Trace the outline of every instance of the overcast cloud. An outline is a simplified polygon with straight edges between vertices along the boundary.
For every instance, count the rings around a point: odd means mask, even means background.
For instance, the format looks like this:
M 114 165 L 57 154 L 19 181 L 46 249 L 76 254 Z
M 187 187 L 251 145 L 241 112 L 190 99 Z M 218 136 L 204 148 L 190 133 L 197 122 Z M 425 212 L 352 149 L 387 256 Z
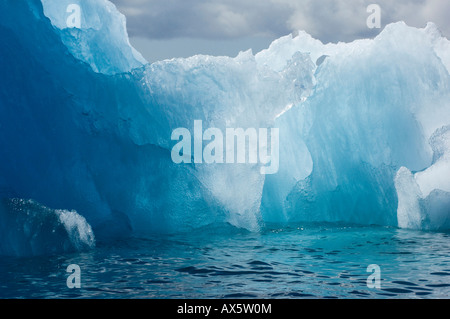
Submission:
M 143 40 L 173 43 L 174 39 L 197 39 L 201 41 L 225 41 L 258 38 L 274 39 L 288 34 L 295 30 L 304 30 L 324 42 L 350 41 L 359 38 L 375 36 L 380 30 L 367 28 L 366 21 L 369 15 L 366 11 L 367 6 L 372 3 L 380 5 L 382 12 L 381 18 L 382 27 L 389 23 L 403 20 L 410 26 L 423 27 L 429 21 L 435 22 L 446 37 L 450 39 L 450 0 L 324 0 L 111 0 L 127 18 L 127 26 L 130 37 Z

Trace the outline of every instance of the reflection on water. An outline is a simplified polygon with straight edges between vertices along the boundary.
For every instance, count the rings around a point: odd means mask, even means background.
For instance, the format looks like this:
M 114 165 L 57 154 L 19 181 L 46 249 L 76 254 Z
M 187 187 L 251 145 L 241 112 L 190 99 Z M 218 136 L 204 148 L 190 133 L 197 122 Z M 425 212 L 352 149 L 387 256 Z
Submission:
M 225 226 L 221 229 L 204 229 L 195 233 L 159 236 L 146 239 L 130 239 L 107 244 L 100 243 L 94 250 L 80 253 L 47 257 L 19 258 L 2 257 L 0 261 L 0 297 L 5 298 L 450 298 L 450 238 L 448 233 L 434 233 L 378 227 L 343 227 L 328 225 L 301 225 L 277 227 L 272 225 L 259 233 L 250 233 Z M 81 289 L 69 289 L 66 285 L 66 267 L 70 264 L 78 264 L 81 269 Z M 372 264 L 379 265 L 381 270 L 381 289 L 368 288 L 367 279 L 370 274 L 366 267 Z

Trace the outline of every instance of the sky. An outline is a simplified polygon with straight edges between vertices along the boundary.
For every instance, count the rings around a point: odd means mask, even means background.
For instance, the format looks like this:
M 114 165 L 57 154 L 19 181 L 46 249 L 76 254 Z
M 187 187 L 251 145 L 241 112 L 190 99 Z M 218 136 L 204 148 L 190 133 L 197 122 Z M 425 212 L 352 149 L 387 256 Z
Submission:
M 357 39 L 376 36 L 387 23 L 405 21 L 409 26 L 424 27 L 428 21 L 435 22 L 445 37 L 450 38 L 450 0 L 276 0 L 111 0 L 127 18 L 127 27 L 131 43 L 150 62 L 177 57 L 187 57 L 197 54 L 236 56 L 239 52 L 251 49 L 255 53 L 268 47 L 273 40 L 299 30 L 303 30 L 325 43 L 329 42 L 350 41 Z M 381 29 L 369 29 L 366 22 L 371 13 L 366 11 L 369 4 L 377 4 L 381 9 Z

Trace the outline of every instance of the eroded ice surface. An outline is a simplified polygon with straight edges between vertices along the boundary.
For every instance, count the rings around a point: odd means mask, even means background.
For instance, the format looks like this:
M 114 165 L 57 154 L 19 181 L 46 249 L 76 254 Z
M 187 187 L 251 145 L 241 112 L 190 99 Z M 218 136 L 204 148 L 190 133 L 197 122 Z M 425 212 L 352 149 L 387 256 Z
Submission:
M 29 0 L 0 2 L 0 34 L 3 40 L 0 51 L 0 194 L 6 201 L 15 198 L 31 199 L 47 207 L 78 212 L 101 240 L 123 235 L 145 236 L 161 232 L 191 231 L 206 225 L 225 223 L 255 231 L 265 222 L 313 221 L 387 225 L 432 230 L 449 229 L 449 148 L 447 128 L 450 124 L 450 65 L 449 42 L 432 22 L 422 29 L 412 28 L 401 22 L 389 25 L 374 39 L 359 40 L 351 43 L 324 44 L 303 32 L 278 39 L 267 49 L 257 54 L 242 51 L 236 58 L 203 56 L 157 62 L 149 65 L 129 44 L 123 17 L 109 1 L 66 1 Z M 195 120 L 202 120 L 205 127 L 278 127 L 280 131 L 280 166 L 277 175 L 260 175 L 260 165 L 174 164 L 170 158 L 172 130 L 179 127 L 192 128 Z M 68 2 L 81 6 L 81 28 L 66 28 Z

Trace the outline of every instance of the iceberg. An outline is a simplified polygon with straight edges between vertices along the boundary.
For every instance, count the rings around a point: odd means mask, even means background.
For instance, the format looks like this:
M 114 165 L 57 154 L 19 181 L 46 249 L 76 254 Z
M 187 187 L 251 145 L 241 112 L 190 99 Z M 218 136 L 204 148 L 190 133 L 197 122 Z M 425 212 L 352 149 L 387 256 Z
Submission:
M 274 41 L 269 48 L 258 53 L 242 52 L 234 58 L 197 55 L 186 59 L 173 59 L 148 64 L 129 43 L 124 17 L 109 1 L 80 0 L 60 1 L 38 0 L 15 1 L 9 0 L 0 3 L 0 119 L 0 198 L 7 204 L 21 197 L 34 203 L 26 206 L 32 217 L 2 218 L 2 227 L 13 221 L 17 233 L 0 243 L 0 254 L 25 255 L 48 251 L 48 241 L 57 240 L 44 232 L 55 229 L 71 250 L 92 247 L 94 240 L 100 242 L 123 236 L 146 236 L 157 233 L 188 232 L 210 225 L 227 224 L 257 232 L 266 222 L 282 223 L 303 221 L 372 224 L 429 230 L 449 229 L 450 207 L 448 177 L 450 171 L 448 133 L 450 122 L 450 44 L 433 23 L 420 30 L 401 22 L 388 25 L 377 37 L 348 43 L 324 44 L 302 31 Z M 192 128 L 195 121 L 202 121 L 204 127 L 225 128 L 279 128 L 279 169 L 277 174 L 261 175 L 259 163 L 225 165 L 189 163 L 176 164 L 171 159 L 172 133 L 176 128 Z M 72 3 L 81 8 L 81 28 L 67 26 L 67 7 Z M 31 237 L 19 223 L 33 225 L 33 232 L 38 238 L 31 249 L 21 245 Z M 13 216 L 18 210 L 3 209 L 2 216 Z

